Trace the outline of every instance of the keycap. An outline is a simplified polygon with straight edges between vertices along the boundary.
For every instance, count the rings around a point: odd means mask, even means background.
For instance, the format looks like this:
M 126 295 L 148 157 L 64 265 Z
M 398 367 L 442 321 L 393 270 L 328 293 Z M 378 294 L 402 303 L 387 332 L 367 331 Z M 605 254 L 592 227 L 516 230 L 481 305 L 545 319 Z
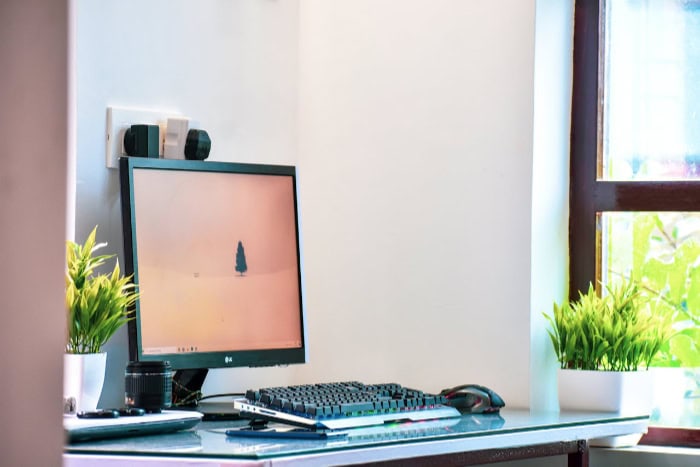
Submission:
M 276 396 L 277 397 L 274 397 L 270 403 L 271 408 L 272 407 L 281 409 L 284 403 L 287 402 L 286 399 L 281 398 Z
M 359 412 L 370 411 L 374 410 L 374 405 L 370 402 L 350 402 L 352 403 L 341 404 L 340 409 L 341 413 L 352 413 Z

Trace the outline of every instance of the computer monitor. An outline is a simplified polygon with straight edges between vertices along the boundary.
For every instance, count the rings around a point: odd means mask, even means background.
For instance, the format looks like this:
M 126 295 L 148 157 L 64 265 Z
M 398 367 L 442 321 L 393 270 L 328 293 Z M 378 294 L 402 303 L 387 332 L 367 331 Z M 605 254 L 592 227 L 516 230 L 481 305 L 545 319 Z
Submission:
M 209 368 L 283 365 L 305 362 L 305 351 L 295 167 L 289 166 L 143 158 L 139 157 L 121 157 L 120 172 L 125 274 L 131 274 L 141 296 L 135 303 L 134 318 L 128 323 L 130 360 L 135 361 L 168 361 L 175 372 L 173 401 L 184 400 L 200 389 Z

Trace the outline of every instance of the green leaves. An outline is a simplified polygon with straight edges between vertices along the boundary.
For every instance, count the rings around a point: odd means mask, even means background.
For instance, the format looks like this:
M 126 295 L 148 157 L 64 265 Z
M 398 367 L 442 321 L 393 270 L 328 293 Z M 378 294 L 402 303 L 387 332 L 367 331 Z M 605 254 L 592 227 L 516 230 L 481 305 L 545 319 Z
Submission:
M 627 236 L 616 238 L 606 244 L 608 251 L 631 248 L 631 265 L 626 262 L 616 265 L 609 276 L 632 277 L 637 281 L 629 279 L 616 288 L 608 288 L 604 298 L 598 297 L 590 285 L 587 294 L 581 294 L 573 303 L 555 304 L 552 317 L 548 317 L 550 327 L 549 336 L 563 368 L 600 369 L 626 369 L 641 366 L 690 367 L 700 366 L 700 212 L 672 213 L 634 213 L 632 228 L 632 245 Z
M 623 280 L 619 287 L 607 287 L 607 294 L 603 297 L 598 296 L 591 283 L 586 294 L 579 292 L 579 298 L 572 302 L 566 301 L 560 305 L 554 303 L 552 316 L 544 314 L 550 325 L 548 332 L 561 368 L 591 370 L 630 371 L 648 367 L 661 346 L 668 341 L 672 333 L 669 320 L 661 316 L 655 316 L 651 311 L 646 295 L 641 292 L 636 282 L 631 280 Z
M 104 247 L 107 243 L 95 244 L 97 226 L 94 228 L 82 246 L 68 240 L 66 251 L 67 264 L 66 279 L 66 305 L 68 313 L 68 342 L 66 348 L 67 353 L 83 354 L 100 352 L 103 346 L 120 327 L 130 320 L 129 310 L 138 296 L 130 277 L 121 277 L 118 261 L 110 274 L 95 274 L 95 270 L 115 255 L 102 255 L 94 256 L 95 252 Z
M 653 299 L 650 304 L 653 313 L 670 320 L 675 331 L 669 342 L 662 345 L 653 362 L 654 366 L 679 367 L 694 367 L 700 364 L 699 352 L 700 344 L 700 213 L 637 213 L 634 217 L 633 231 L 634 239 L 634 257 L 631 274 L 640 279 L 641 285 Z

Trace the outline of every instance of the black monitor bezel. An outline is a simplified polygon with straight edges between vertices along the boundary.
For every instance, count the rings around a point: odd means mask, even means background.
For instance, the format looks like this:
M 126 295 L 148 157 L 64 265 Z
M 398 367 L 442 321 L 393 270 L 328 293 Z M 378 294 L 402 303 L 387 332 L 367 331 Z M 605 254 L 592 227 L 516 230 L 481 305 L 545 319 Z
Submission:
M 221 368 L 273 366 L 306 363 L 306 347 L 302 285 L 302 270 L 296 176 L 296 166 L 187 160 L 138 157 L 124 157 L 120 158 L 120 179 L 123 235 L 124 243 L 124 274 L 131 275 L 133 283 L 138 284 L 137 246 L 134 226 L 136 222 L 134 210 L 133 175 L 135 169 L 144 169 L 251 174 L 291 176 L 294 190 L 294 216 L 295 222 L 299 296 L 299 305 L 301 333 L 301 346 L 297 348 L 210 352 L 181 354 L 177 353 L 152 355 L 144 355 L 142 351 L 140 323 L 141 309 L 139 300 L 134 304 L 132 317 L 127 324 L 129 355 L 130 361 L 169 361 L 173 370 L 208 369 Z

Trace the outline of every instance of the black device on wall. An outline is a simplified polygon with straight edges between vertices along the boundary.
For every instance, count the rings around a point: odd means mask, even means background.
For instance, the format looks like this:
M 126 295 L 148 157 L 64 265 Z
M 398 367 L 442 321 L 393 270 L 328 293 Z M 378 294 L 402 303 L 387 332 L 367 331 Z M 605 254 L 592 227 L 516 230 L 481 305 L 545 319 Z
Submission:
M 208 158 L 211 148 L 211 140 L 208 134 L 205 130 L 190 129 L 188 132 L 184 149 L 185 158 L 193 160 L 204 160 Z
M 296 168 L 289 166 L 121 157 L 120 173 L 125 266 L 125 274 L 132 274 L 140 295 L 135 305 L 135 318 L 128 323 L 130 361 L 168 361 L 175 372 L 173 402 L 199 391 L 209 368 L 272 366 L 305 362 L 305 348 L 300 253 L 296 190 Z
M 125 131 L 124 138 L 124 149 L 127 155 L 131 156 L 155 158 L 159 158 L 159 149 L 160 145 L 159 138 L 159 125 L 136 124 L 130 127 Z

